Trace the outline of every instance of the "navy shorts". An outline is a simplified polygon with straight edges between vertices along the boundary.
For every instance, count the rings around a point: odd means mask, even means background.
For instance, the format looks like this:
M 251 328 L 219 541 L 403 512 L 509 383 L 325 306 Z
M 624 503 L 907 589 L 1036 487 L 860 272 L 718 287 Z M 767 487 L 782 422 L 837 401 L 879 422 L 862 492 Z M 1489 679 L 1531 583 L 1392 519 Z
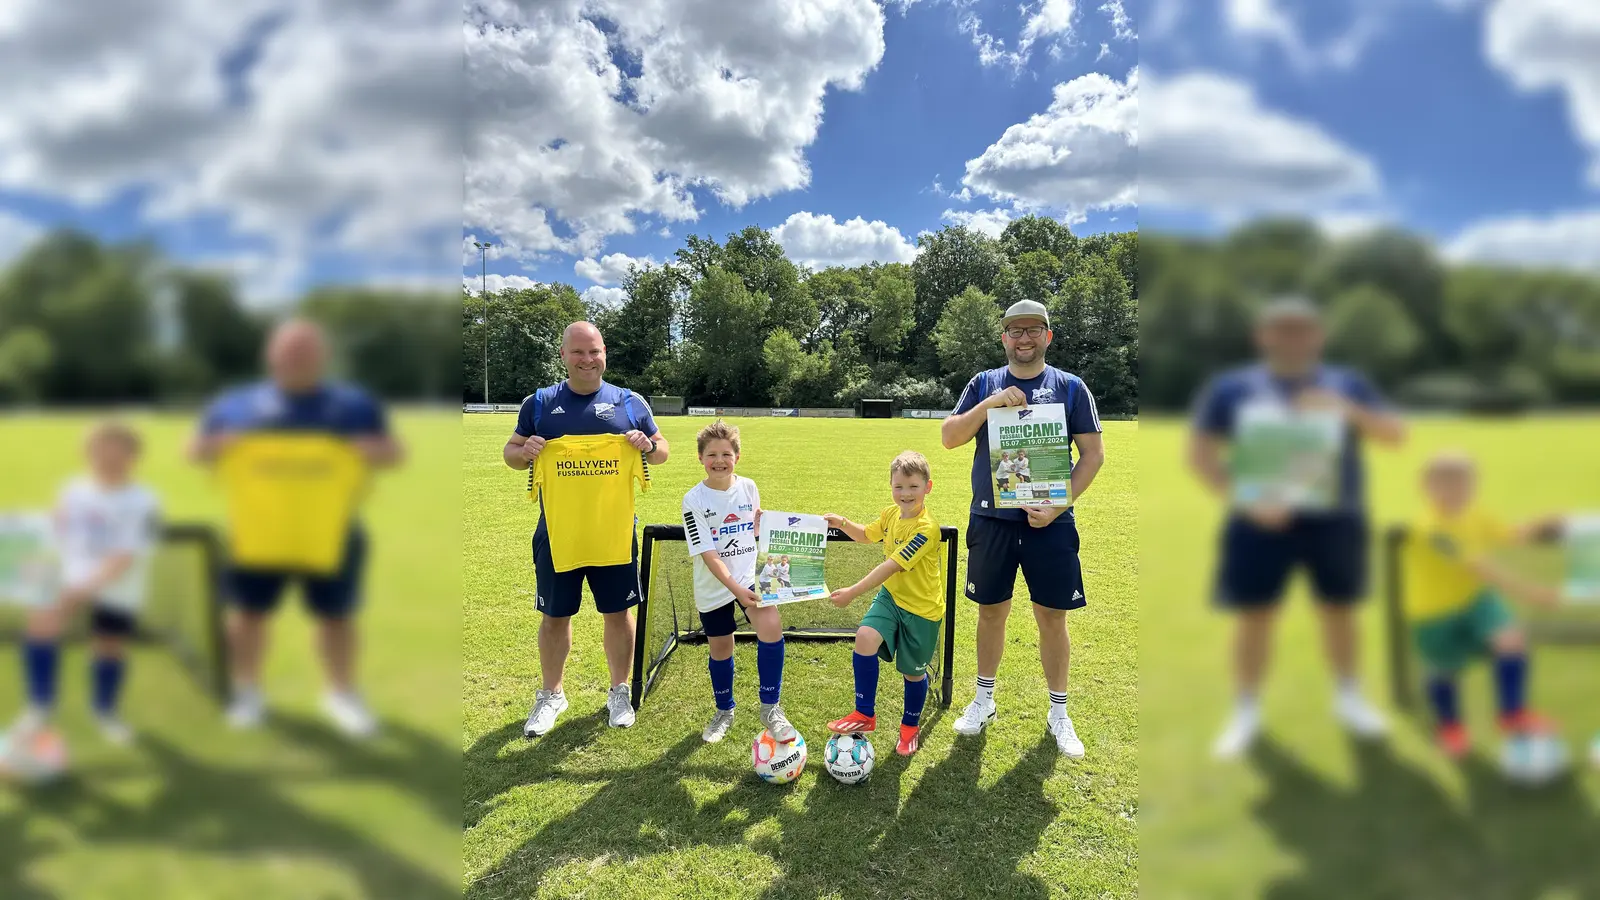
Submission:
M 1017 572 L 1020 567 L 1032 602 L 1051 609 L 1072 610 L 1086 606 L 1079 555 L 1080 542 L 1074 519 L 1066 513 L 1046 528 L 1034 528 L 1026 522 L 974 514 L 969 517 L 967 537 L 968 560 L 965 596 L 981 605 L 988 605 L 1009 601 L 1013 596 Z
M 580 609 L 583 583 L 587 580 L 598 611 L 604 614 L 622 612 L 640 603 L 640 586 L 638 576 L 638 537 L 634 535 L 631 562 L 619 565 L 582 567 L 564 572 L 556 572 L 550 551 L 547 532 L 542 526 L 535 531 L 532 542 L 536 581 L 536 609 L 549 617 L 570 617 Z
M 353 614 L 359 606 L 361 577 L 367 551 L 365 532 L 357 528 L 347 539 L 345 557 L 337 574 L 325 576 L 283 571 L 232 568 L 227 576 L 230 599 L 239 607 L 249 612 L 264 614 L 274 611 L 281 600 L 284 589 L 292 581 L 299 583 L 308 609 L 317 617 L 325 619 L 343 619 Z
M 1277 531 L 1262 528 L 1242 517 L 1230 516 L 1223 530 L 1215 601 L 1227 608 L 1254 608 L 1274 605 L 1281 600 L 1296 566 L 1305 567 L 1318 601 L 1339 606 L 1359 601 L 1367 592 L 1369 527 L 1364 517 L 1357 515 L 1295 517 L 1287 528 Z
M 726 604 L 711 611 L 699 613 L 703 632 L 708 637 L 716 637 L 730 635 L 736 631 L 738 617 L 742 616 L 746 624 L 750 622 L 748 611 L 735 600 L 729 600 Z
M 136 633 L 136 617 L 132 612 L 96 603 L 91 608 L 89 614 L 89 627 L 91 635 L 98 637 L 128 638 Z

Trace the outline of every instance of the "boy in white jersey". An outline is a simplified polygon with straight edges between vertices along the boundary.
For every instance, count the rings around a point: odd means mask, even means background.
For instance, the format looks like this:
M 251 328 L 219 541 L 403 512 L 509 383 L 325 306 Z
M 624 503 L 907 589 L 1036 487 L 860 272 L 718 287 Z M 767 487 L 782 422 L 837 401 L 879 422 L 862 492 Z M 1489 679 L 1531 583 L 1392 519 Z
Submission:
M 89 473 L 71 480 L 60 493 L 55 512 L 62 589 L 54 604 L 34 610 L 29 617 L 22 659 L 30 704 L 16 725 L 22 734 L 45 727 L 55 704 L 60 638 L 69 615 L 87 606 L 93 643 L 91 674 L 93 708 L 104 736 L 113 743 L 126 743 L 132 734 L 115 713 L 125 669 L 125 642 L 134 632 L 137 613 L 143 602 L 149 561 L 159 536 L 159 506 L 153 493 L 131 479 L 140 451 L 140 437 L 127 426 L 108 421 L 92 429 L 85 444 Z
M 1031 482 L 1031 478 L 1030 463 L 1024 450 L 1018 450 L 1017 455 L 1013 463 L 1013 467 L 1015 475 L 1018 481 L 1022 483 L 1027 483 Z
M 736 609 L 742 608 L 746 620 L 754 627 L 758 637 L 757 662 L 762 724 L 779 743 L 793 740 L 798 735 L 779 705 L 785 643 L 777 607 L 758 607 L 759 597 L 753 589 L 756 578 L 757 538 L 761 502 L 755 482 L 734 473 L 740 454 L 739 430 L 720 421 L 702 428 L 697 437 L 697 449 L 707 477 L 685 493 L 682 508 L 685 533 L 694 569 L 695 601 L 710 648 L 709 672 L 717 711 L 701 735 L 706 742 L 719 742 L 733 723 L 734 638 Z
M 780 559 L 776 572 L 777 581 L 781 587 L 792 587 L 790 572 L 790 558 L 786 555 L 782 555 Z
M 995 478 L 1000 490 L 1009 490 L 1012 477 L 1015 470 L 1015 464 L 1011 458 L 1009 451 L 1002 451 L 1000 460 L 997 465 Z
M 778 557 L 769 555 L 766 559 L 760 573 L 760 587 L 763 593 L 770 591 L 777 576 L 778 566 Z

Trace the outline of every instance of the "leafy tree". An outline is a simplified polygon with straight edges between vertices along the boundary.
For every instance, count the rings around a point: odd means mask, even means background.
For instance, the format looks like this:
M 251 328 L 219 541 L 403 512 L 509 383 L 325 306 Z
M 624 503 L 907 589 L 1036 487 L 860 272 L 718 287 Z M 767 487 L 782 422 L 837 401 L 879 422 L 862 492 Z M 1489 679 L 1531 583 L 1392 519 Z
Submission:
M 969 287 L 951 302 L 940 319 L 933 335 L 944 377 L 942 382 L 953 391 L 959 390 L 976 372 L 1001 365 L 1005 362 L 1003 346 L 1000 341 L 1000 311 L 991 296 L 974 287 Z

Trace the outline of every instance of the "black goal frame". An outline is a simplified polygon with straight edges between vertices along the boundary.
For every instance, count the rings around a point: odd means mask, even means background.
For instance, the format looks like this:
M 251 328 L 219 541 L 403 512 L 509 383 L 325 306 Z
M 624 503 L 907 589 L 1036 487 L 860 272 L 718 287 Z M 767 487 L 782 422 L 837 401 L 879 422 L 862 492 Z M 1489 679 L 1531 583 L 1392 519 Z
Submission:
M 635 709 L 641 709 L 643 702 L 680 643 L 702 643 L 708 640 L 696 621 L 686 629 L 675 627 L 654 662 L 646 660 L 645 630 L 648 626 L 654 547 L 659 542 L 687 542 L 683 525 L 651 524 L 644 527 L 640 559 L 639 582 L 640 602 L 636 610 L 635 637 L 632 683 L 632 702 Z M 956 633 L 956 593 L 957 555 L 959 532 L 954 526 L 941 526 L 941 550 L 945 556 L 945 615 L 943 627 L 938 704 L 940 709 L 948 709 L 952 703 L 954 646 Z M 853 640 L 858 627 L 784 628 L 784 639 L 831 641 Z M 828 528 L 828 542 L 853 542 L 848 535 L 838 529 Z M 736 639 L 753 639 L 754 633 L 735 632 Z

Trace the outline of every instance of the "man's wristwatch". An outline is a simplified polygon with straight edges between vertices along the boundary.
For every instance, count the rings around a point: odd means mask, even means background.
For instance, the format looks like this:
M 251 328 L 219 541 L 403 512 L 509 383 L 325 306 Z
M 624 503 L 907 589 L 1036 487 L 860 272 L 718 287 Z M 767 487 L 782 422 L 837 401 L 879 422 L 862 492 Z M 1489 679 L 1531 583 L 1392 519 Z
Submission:
M 649 453 L 652 454 L 656 451 L 658 445 L 656 440 L 652 437 L 653 438 L 649 438 L 650 442 L 650 448 Z

